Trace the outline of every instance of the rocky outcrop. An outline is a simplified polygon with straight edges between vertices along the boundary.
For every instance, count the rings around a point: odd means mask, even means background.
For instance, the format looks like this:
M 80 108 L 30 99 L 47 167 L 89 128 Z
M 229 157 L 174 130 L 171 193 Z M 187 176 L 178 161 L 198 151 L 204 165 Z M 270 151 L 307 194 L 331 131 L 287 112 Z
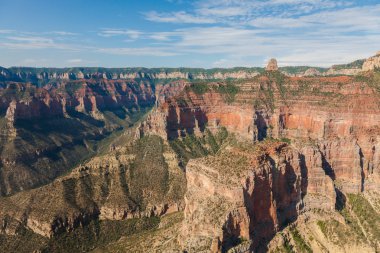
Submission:
M 183 196 L 186 186 L 184 172 L 178 167 L 178 161 L 169 146 L 163 147 L 163 141 L 157 136 L 151 136 L 133 142 L 126 146 L 113 146 L 113 149 L 106 154 L 92 159 L 86 163 L 75 168 L 70 174 L 42 187 L 28 191 L 21 192 L 0 201 L 0 226 L 0 233 L 11 234 L 16 231 L 18 227 L 25 227 L 45 237 L 51 237 L 61 233 L 68 232 L 85 225 L 94 220 L 122 220 L 145 217 L 160 216 L 183 210 Z M 12 220 L 8 221 L 10 216 Z
M 34 119 L 54 117 L 67 117 L 69 111 L 75 111 L 88 114 L 98 120 L 102 120 L 101 111 L 119 109 L 124 107 L 128 109 L 153 106 L 155 99 L 155 95 L 152 86 L 149 82 L 138 83 L 133 81 L 128 82 L 122 81 L 96 81 L 92 80 L 85 82 L 78 82 L 74 81 L 62 82 L 55 86 L 48 86 L 43 88 L 39 88 L 23 83 L 8 83 L 4 88 L 0 88 L 0 95 L 2 95 L 2 100 L 0 103 L 0 109 L 5 110 L 9 103 L 15 103 L 14 116 L 14 120 L 21 119 Z M 12 92 L 12 90 L 17 90 L 17 92 Z
M 321 74 L 317 69 L 313 68 L 311 68 L 307 69 L 304 73 L 303 76 L 309 77 L 316 76 L 320 76 Z
M 327 211 L 334 211 L 336 202 L 336 195 L 335 188 L 332 176 L 331 177 L 330 172 L 324 169 L 325 161 L 319 149 L 316 147 L 305 145 L 300 151 L 300 162 L 302 167 L 304 168 L 303 173 L 303 179 L 306 180 L 303 184 L 303 193 L 304 211 L 316 209 L 323 209 Z
M 166 140 L 168 138 L 166 130 L 167 129 L 166 114 L 159 110 L 155 109 L 147 116 L 146 120 L 142 121 L 138 126 L 136 129 L 135 139 L 139 139 L 147 135 L 156 135 Z
M 372 71 L 380 68 L 380 52 L 376 52 L 378 53 L 374 56 L 367 59 L 364 63 L 362 69 L 364 71 Z
M 362 71 L 362 69 L 358 68 L 347 68 L 341 69 L 329 68 L 327 72 L 323 73 L 323 75 L 328 76 L 341 75 L 345 75 L 352 76 L 360 74 Z
M 17 103 L 14 99 L 9 105 L 9 106 L 7 109 L 5 117 L 6 121 L 6 127 L 7 128 L 3 129 L 5 135 L 10 136 L 8 137 L 13 137 L 17 136 L 17 130 L 14 125 L 15 123 L 15 118 Z
M 170 140 L 182 137 L 188 134 L 198 134 L 204 132 L 206 128 L 212 131 L 225 127 L 229 132 L 237 134 L 238 138 L 254 141 L 260 141 L 269 137 L 280 139 L 285 138 L 292 140 L 313 140 L 317 149 L 321 153 L 323 164 L 312 167 L 322 173 L 321 167 L 328 175 L 345 192 L 359 192 L 368 187 L 374 187 L 374 183 L 366 184 L 367 180 L 376 181 L 378 176 L 379 156 L 376 150 L 378 144 L 376 136 L 377 123 L 380 119 L 379 102 L 376 91 L 367 84 L 360 82 L 348 77 L 314 78 L 303 79 L 282 77 L 283 87 L 278 87 L 279 76 L 274 79 L 269 74 L 269 78 L 264 75 L 256 81 L 247 81 L 240 84 L 240 92 L 236 97 L 234 103 L 227 103 L 222 95 L 213 88 L 208 92 L 198 95 L 187 89 L 186 93 L 167 99 L 158 106 L 154 114 L 147 121 L 142 124 L 145 132 L 152 132 Z M 322 180 L 316 171 L 316 177 L 321 179 L 314 184 L 331 184 Z M 256 100 L 257 106 L 252 106 L 248 101 Z M 308 86 L 302 86 L 306 81 Z M 299 93 L 301 88 L 306 89 Z
M 251 241 L 251 249 L 265 249 L 265 243 L 271 239 L 280 228 L 289 222 L 296 220 L 298 215 L 304 210 L 315 209 L 333 210 L 335 205 L 335 193 L 332 181 L 324 172 L 321 166 L 321 156 L 317 151 L 309 149 L 305 160 L 301 154 L 281 143 L 267 142 L 259 144 L 260 148 L 247 151 L 246 147 L 244 151 L 234 148 L 228 149 L 216 157 L 204 158 L 190 161 L 186 169 L 186 174 L 188 187 L 185 197 L 185 217 L 181 239 L 185 250 L 189 252 L 196 252 L 200 249 L 211 249 L 215 252 L 224 252 L 235 246 L 236 242 L 244 240 Z
M 49 180 L 56 177 L 53 159 L 57 161 L 70 159 L 71 153 L 62 152 L 55 156 L 65 145 L 55 143 L 65 138 L 71 139 L 71 134 L 54 136 L 49 147 L 27 148 L 33 152 L 15 153 L 5 157 L 10 147 L 5 145 L 1 155 L 0 186 L 1 194 L 9 194 L 13 189 L 9 186 L 13 179 L 31 182 L 30 173 L 37 173 L 41 167 L 53 172 L 46 176 L 43 187 L 13 195 L 0 200 L 0 234 L 15 234 L 22 226 L 48 238 L 84 226 L 91 220 L 120 220 L 163 215 L 184 210 L 185 218 L 179 237 L 182 248 L 188 252 L 226 252 L 267 251 L 267 243 L 282 229 L 280 244 L 290 243 L 297 244 L 298 234 L 293 230 L 285 232 L 290 222 L 292 227 L 308 222 L 316 217 L 326 219 L 325 214 L 331 214 L 340 225 L 353 217 L 342 217 L 335 209 L 355 204 L 351 195 L 378 195 L 380 179 L 380 131 L 378 125 L 380 118 L 380 102 L 374 74 L 358 78 L 346 76 L 322 77 L 314 70 L 306 70 L 308 77 L 289 77 L 279 72 L 276 61 L 271 61 L 266 71 L 253 78 L 236 82 L 218 81 L 194 83 L 184 80 L 154 85 L 152 80 L 170 78 L 191 79 L 195 76 L 178 71 L 170 72 L 109 73 L 101 70 L 91 73 L 82 70 L 75 75 L 66 72 L 51 75 L 60 81 L 37 87 L 12 81 L 1 81 L 0 90 L 5 97 L 0 102 L 0 110 L 6 117 L 0 123 L 21 142 L 28 139 L 29 129 L 16 127 L 25 120 L 46 118 L 65 121 L 80 122 L 86 126 L 94 124 L 98 127 L 88 134 L 94 136 L 116 122 L 126 122 L 130 113 L 139 108 L 154 106 L 153 110 L 132 129 L 127 130 L 108 146 L 108 151 L 78 166 L 69 174 L 49 184 Z M 108 122 L 109 110 L 115 110 L 121 116 Z M 29 162 L 34 170 L 27 170 L 26 162 L 22 170 L 17 166 L 20 160 Z M 221 70 L 211 76 L 223 79 L 231 75 Z M 78 146 L 87 148 L 94 143 L 84 140 Z M 39 184 L 20 184 L 19 191 Z M 349 69 L 335 65 L 334 74 Z M 43 128 L 34 121 L 33 130 L 39 133 Z M 51 78 L 48 73 L 38 75 L 36 80 Z M 207 73 L 195 73 L 203 78 L 210 78 Z M 360 62 L 348 66 L 356 71 Z M 11 74 L 3 70 L 5 78 L 13 78 Z M 243 71 L 234 77 L 250 76 Z M 16 78 L 33 78 L 19 73 Z M 217 136 L 228 132 L 221 142 Z M 368 206 L 378 206 L 377 200 L 371 202 Z
M 276 71 L 278 70 L 277 61 L 277 60 L 273 58 L 271 59 L 270 59 L 265 69 L 267 71 Z
M 78 161 L 93 154 L 97 147 L 92 145 L 93 141 L 98 141 L 108 136 L 112 132 L 134 123 L 150 108 L 154 105 L 156 99 L 154 88 L 149 82 L 87 80 L 89 81 L 63 81 L 41 87 L 37 87 L 29 83 L 5 82 L 4 87 L 0 85 L 0 113 L 6 117 L 0 118 L 0 195 L 7 195 L 48 183 L 76 165 Z

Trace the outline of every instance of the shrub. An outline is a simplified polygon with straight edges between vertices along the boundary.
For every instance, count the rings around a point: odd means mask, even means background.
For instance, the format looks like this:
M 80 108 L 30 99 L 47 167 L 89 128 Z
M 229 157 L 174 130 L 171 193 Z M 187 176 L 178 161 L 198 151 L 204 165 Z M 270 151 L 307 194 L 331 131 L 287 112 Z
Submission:
M 218 92 L 224 95 L 225 101 L 228 103 L 232 103 L 234 100 L 236 95 L 239 91 L 239 87 L 235 85 L 228 81 L 226 85 L 222 85 L 217 88 Z
M 206 93 L 208 90 L 209 92 L 209 88 L 207 84 L 208 83 L 202 82 L 196 82 L 198 83 L 193 83 L 189 86 L 192 91 L 198 95 L 202 95 Z

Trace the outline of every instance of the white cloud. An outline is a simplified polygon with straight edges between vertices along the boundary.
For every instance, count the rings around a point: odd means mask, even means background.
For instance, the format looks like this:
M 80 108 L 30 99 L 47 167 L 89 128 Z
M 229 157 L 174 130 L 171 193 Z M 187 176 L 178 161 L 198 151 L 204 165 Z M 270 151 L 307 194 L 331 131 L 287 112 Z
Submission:
M 146 19 L 155 22 L 178 23 L 208 24 L 219 23 L 244 25 L 255 19 L 262 18 L 288 18 L 303 15 L 307 15 L 313 12 L 318 11 L 330 10 L 338 8 L 344 8 L 352 5 L 352 1 L 334 0 L 275 0 L 256 1 L 246 0 L 205 0 L 201 1 L 195 1 L 192 9 L 184 11 L 170 12 L 160 12 L 152 11 L 145 13 Z
M 180 54 L 175 52 L 169 48 L 148 47 L 132 48 L 126 47 L 122 47 L 124 48 L 102 48 L 96 49 L 97 52 L 104 53 L 119 55 L 125 55 L 144 56 L 174 56 Z
M 63 43 L 58 43 L 52 38 L 33 36 L 29 36 L 23 35 L 21 36 L 9 36 L 4 39 L 6 40 L 0 40 L 0 48 L 17 49 L 21 49 L 25 50 L 32 49 L 45 49 L 50 48 L 54 49 L 73 50 L 79 50 L 80 48 L 81 47 L 75 45 Z
M 11 37 L 7 37 L 8 40 L 24 42 L 35 43 L 47 43 L 51 44 L 53 43 L 53 39 L 49 38 L 39 37 L 28 37 L 24 36 L 20 37 L 12 36 Z
M 212 63 L 215 66 L 246 63 L 246 61 L 238 60 L 244 57 L 277 57 L 283 63 L 293 65 L 303 65 L 308 64 L 326 66 L 333 64 L 347 62 L 366 57 L 379 50 L 380 32 L 380 4 L 376 5 L 360 7 L 351 7 L 352 3 L 348 1 L 310 0 L 304 1 L 294 0 L 251 1 L 229 0 L 208 0 L 197 3 L 193 12 L 180 12 L 184 15 L 191 15 L 198 18 L 205 17 L 218 22 L 218 26 L 202 26 L 152 34 L 150 38 L 160 41 L 161 45 L 170 47 L 172 51 L 182 54 L 223 55 L 221 59 Z M 171 22 L 183 22 L 173 14 L 170 18 Z M 170 20 L 152 19 L 157 22 L 169 22 L 170 21 Z M 283 5 L 291 5 L 290 8 L 283 8 Z M 161 13 L 161 17 L 168 15 Z M 269 10 L 273 12 L 264 12 Z
M 136 30 L 112 29 L 103 29 L 102 31 L 98 33 L 98 35 L 104 37 L 123 36 L 127 36 L 131 39 L 135 40 L 139 38 L 143 33 L 140 31 Z
M 186 13 L 185 11 L 166 13 L 160 13 L 153 11 L 144 14 L 147 20 L 156 22 L 171 23 L 178 23 L 199 24 L 209 24 L 216 23 L 216 20 L 213 19 L 208 17 L 202 16 L 198 16 Z
M 14 30 L 0 29 L 0 34 L 8 34 L 16 32 Z
M 81 59 L 70 59 L 66 61 L 69 63 L 81 63 L 84 61 Z
M 51 31 L 53 32 L 49 32 L 47 33 L 54 34 L 64 36 L 74 36 L 79 34 L 65 31 Z
M 130 29 L 104 28 L 99 30 L 98 35 L 106 38 L 113 37 L 112 42 L 120 43 L 115 47 L 100 45 L 90 37 L 84 38 L 83 34 L 76 34 L 64 31 L 55 31 L 35 33 L 19 32 L 8 30 L 0 30 L 0 48 L 11 49 L 54 49 L 86 51 L 87 54 L 105 54 L 118 55 L 162 57 L 183 56 L 180 60 L 184 62 L 193 63 L 197 60 L 202 62 L 197 64 L 204 66 L 224 67 L 261 65 L 258 59 L 264 64 L 264 59 L 274 57 L 278 59 L 280 65 L 311 65 L 328 66 L 334 64 L 348 62 L 371 55 L 379 50 L 380 32 L 380 4 L 376 4 L 359 7 L 354 7 L 350 1 L 314 0 L 269 0 L 255 1 L 233 0 L 206 0 L 194 2 L 191 9 L 174 12 L 159 12 L 153 11 L 144 13 L 145 19 L 155 22 L 172 23 L 172 25 L 163 27 L 178 27 L 172 30 L 151 31 L 150 26 L 147 31 Z M 78 55 L 76 59 L 71 59 L 62 62 L 74 64 L 82 64 L 90 62 L 80 59 L 88 57 Z M 135 47 L 124 47 L 125 42 L 139 40 Z M 87 42 L 93 46 L 86 46 Z M 187 24 L 179 26 L 175 24 Z
M 235 6 L 237 7 L 219 7 L 205 8 L 201 8 L 197 10 L 197 13 L 204 16 L 210 16 L 225 17 L 238 16 L 243 15 L 247 13 L 247 10 L 240 6 Z
M 250 21 L 248 24 L 255 27 L 262 28 L 290 28 L 305 27 L 309 25 L 311 25 L 306 22 L 300 22 L 300 19 L 294 18 L 290 18 L 270 17 L 261 17 Z

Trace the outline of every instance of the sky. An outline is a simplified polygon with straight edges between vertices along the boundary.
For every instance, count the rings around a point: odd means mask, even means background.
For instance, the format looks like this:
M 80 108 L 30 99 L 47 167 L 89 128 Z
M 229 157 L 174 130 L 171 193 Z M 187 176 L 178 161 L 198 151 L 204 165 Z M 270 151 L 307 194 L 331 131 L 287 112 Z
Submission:
M 193 0 L 0 0 L 0 66 L 63 67 L 89 66 L 110 67 L 196 67 L 209 68 L 222 67 L 226 68 L 239 66 L 250 67 L 256 66 L 261 67 L 271 58 L 277 58 L 280 66 L 301 65 L 329 67 L 334 64 L 345 63 L 371 56 L 380 50 L 380 0 L 249 0 Z

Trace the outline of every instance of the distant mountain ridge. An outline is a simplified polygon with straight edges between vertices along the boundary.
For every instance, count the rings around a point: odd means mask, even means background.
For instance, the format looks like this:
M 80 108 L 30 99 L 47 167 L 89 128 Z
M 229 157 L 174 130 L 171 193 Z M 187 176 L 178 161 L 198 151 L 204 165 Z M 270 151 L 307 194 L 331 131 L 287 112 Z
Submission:
M 0 67 L 0 81 L 6 81 L 29 82 L 42 85 L 55 80 L 72 80 L 98 78 L 109 79 L 134 79 L 138 78 L 154 80 L 159 79 L 173 79 L 206 80 L 219 79 L 223 80 L 228 79 L 248 79 L 263 73 L 265 69 L 262 67 L 249 67 L 219 68 L 206 69 L 200 68 L 145 68 L 141 67 L 127 68 L 80 67 L 66 68 L 44 68 L 22 67 L 14 67 L 6 68 Z M 289 76 L 300 76 L 319 75 L 323 76 L 334 75 L 355 75 L 359 73 L 365 60 L 358 60 L 348 64 L 335 65 L 330 68 L 315 67 L 307 66 L 287 66 L 278 68 L 281 72 Z

